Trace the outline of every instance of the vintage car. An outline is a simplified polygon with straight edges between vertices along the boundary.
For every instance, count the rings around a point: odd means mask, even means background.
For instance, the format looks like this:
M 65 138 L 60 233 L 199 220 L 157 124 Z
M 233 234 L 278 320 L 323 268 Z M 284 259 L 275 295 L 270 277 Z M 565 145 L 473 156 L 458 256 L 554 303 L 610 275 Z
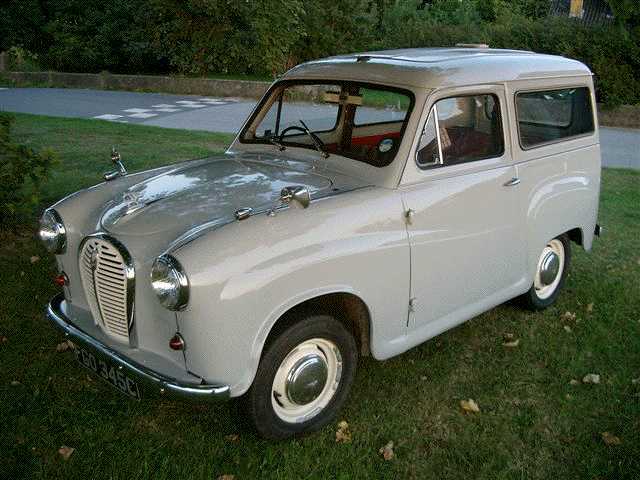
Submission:
M 71 195 L 44 211 L 39 235 L 57 261 L 62 292 L 48 304 L 47 315 L 70 339 L 80 363 L 133 398 L 160 395 L 206 401 L 239 397 L 259 434 L 274 440 L 317 429 L 331 421 L 347 398 L 360 355 L 382 360 L 397 355 L 508 300 L 519 296 L 524 306 L 541 310 L 555 301 L 567 277 L 572 242 L 589 251 L 600 228 L 597 224 L 601 162 L 592 73 L 582 63 L 559 56 L 472 47 L 394 50 L 338 56 L 298 65 L 272 84 L 224 155 L 128 174 L 117 153 L 112 154 L 117 168 L 98 185 Z

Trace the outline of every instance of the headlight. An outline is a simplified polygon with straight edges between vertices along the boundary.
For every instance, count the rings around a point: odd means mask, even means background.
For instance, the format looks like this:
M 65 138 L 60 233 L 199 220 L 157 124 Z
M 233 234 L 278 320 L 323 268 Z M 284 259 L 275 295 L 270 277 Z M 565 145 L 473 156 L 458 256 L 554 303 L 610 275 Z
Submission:
M 189 283 L 187 277 L 178 261 L 170 255 L 162 255 L 156 259 L 152 267 L 151 274 L 151 285 L 161 304 L 166 308 L 174 311 L 183 309 L 187 305 L 189 298 Z
M 49 209 L 45 211 L 40 220 L 40 227 L 38 235 L 48 251 L 55 254 L 59 254 L 64 253 L 66 246 L 66 231 L 61 218 L 55 210 Z

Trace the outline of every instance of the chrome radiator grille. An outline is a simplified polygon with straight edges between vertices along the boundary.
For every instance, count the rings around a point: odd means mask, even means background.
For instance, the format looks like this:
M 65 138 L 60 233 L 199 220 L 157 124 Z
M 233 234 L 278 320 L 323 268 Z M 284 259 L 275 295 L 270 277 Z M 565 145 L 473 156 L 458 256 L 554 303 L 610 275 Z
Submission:
M 133 321 L 134 271 L 130 256 L 124 247 L 115 240 L 102 235 L 87 237 L 83 243 L 79 258 L 83 287 L 94 318 L 100 323 L 107 333 L 120 339 L 128 341 L 130 329 Z

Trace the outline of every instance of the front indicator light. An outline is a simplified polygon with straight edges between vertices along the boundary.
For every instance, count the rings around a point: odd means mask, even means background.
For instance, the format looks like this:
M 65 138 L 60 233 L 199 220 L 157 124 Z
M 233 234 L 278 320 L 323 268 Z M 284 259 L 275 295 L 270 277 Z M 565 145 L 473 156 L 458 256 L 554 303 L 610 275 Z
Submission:
M 185 343 L 183 337 L 178 333 L 177 333 L 170 339 L 169 343 L 169 347 L 173 350 L 179 351 L 180 350 L 184 350 L 185 346 Z
M 62 272 L 54 278 L 54 284 L 55 284 L 60 287 L 63 287 L 69 284 L 69 281 L 67 276 L 66 273 Z

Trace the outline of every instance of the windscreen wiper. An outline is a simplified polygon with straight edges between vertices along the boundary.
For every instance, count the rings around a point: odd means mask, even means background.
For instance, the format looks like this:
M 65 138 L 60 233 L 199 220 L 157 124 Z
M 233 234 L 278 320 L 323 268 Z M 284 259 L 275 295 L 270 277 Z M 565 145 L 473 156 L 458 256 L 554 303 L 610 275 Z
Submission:
M 286 149 L 286 148 L 280 141 L 276 140 L 276 137 L 272 135 L 268 135 L 270 136 L 266 136 L 267 141 L 276 146 L 281 151 L 287 150 Z
M 326 150 L 324 143 L 312 132 L 310 130 L 307 126 L 304 121 L 300 119 L 299 121 L 302 125 L 305 132 L 311 139 L 317 151 L 321 153 L 324 158 L 328 158 L 330 155 Z

